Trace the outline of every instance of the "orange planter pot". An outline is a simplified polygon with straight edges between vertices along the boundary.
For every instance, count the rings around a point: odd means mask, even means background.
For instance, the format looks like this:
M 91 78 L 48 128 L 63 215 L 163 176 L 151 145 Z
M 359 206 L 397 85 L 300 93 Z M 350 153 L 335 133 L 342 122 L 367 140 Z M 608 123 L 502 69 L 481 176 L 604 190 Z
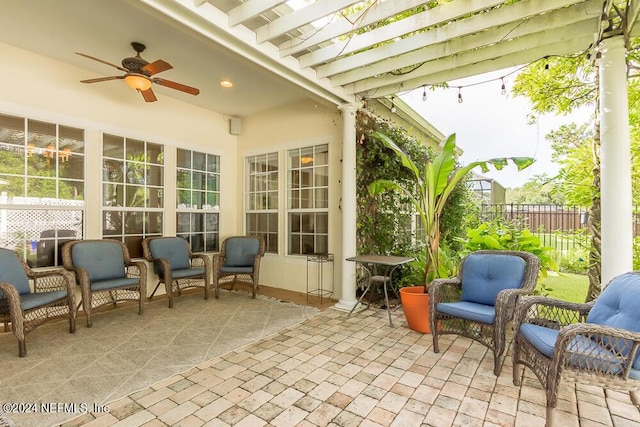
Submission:
M 400 288 L 400 296 L 402 305 L 408 325 L 413 330 L 424 333 L 430 333 L 429 314 L 429 295 L 425 291 L 425 286 L 413 286 L 409 287 Z

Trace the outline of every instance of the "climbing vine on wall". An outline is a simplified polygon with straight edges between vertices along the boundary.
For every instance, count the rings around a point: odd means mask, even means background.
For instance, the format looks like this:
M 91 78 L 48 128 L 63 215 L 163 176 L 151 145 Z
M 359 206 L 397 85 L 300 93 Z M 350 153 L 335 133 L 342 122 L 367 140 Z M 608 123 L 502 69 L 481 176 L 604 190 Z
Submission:
M 358 252 L 415 256 L 424 251 L 423 239 L 412 236 L 411 229 L 412 213 L 408 200 L 399 192 L 389 192 L 377 197 L 369 196 L 368 185 L 377 179 L 384 178 L 411 185 L 413 181 L 408 171 L 400 163 L 397 156 L 378 141 L 367 136 L 375 130 L 388 136 L 412 158 L 417 165 L 424 165 L 433 155 L 433 148 L 410 136 L 404 129 L 376 116 L 367 110 L 362 109 L 358 111 L 356 123 L 357 129 L 357 228 Z M 469 210 L 473 205 L 468 187 L 463 183 L 456 188 L 452 195 L 442 219 L 443 245 L 454 253 L 460 249 L 454 238 L 464 236 Z

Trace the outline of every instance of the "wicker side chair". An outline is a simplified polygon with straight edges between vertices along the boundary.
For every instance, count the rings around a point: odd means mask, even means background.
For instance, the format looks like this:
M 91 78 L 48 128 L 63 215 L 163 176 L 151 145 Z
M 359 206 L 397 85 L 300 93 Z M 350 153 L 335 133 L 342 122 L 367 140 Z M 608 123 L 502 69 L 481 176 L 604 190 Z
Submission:
M 255 237 L 245 236 L 236 236 L 227 238 L 222 242 L 221 251 L 213 256 L 213 284 L 215 291 L 215 297 L 219 299 L 219 284 L 230 283 L 232 288 L 236 282 L 248 284 L 252 287 L 252 297 L 255 298 L 257 289 L 259 284 L 259 274 L 261 259 L 264 255 L 265 249 L 265 244 L 263 239 Z
M 186 240 L 180 237 L 150 237 L 142 240 L 143 251 L 145 259 L 153 264 L 155 273 L 159 276 L 159 281 L 149 299 L 152 299 L 160 284 L 164 284 L 169 301 L 169 308 L 173 308 L 173 296 L 174 288 L 180 296 L 182 289 L 193 287 L 202 287 L 204 291 L 204 298 L 209 299 L 209 281 L 211 276 L 212 264 L 210 257 L 205 254 L 193 254 L 191 248 Z
M 517 309 L 514 320 L 515 332 L 513 354 L 513 383 L 519 386 L 522 373 L 520 364 L 529 367 L 541 383 L 546 392 L 547 410 L 547 424 L 551 421 L 552 409 L 557 406 L 559 384 L 563 379 L 573 382 L 629 391 L 631 399 L 636 406 L 640 405 L 640 312 L 640 271 L 620 275 L 611 280 L 596 300 L 588 303 L 574 303 L 537 296 L 523 299 Z
M 75 283 L 72 274 L 61 269 L 37 272 L 31 270 L 25 262 L 12 250 L 0 248 L 0 321 L 4 323 L 6 333 L 8 322 L 11 322 L 13 333 L 18 340 L 19 354 L 20 358 L 26 356 L 26 348 L 25 335 L 46 321 L 66 316 L 69 320 L 69 333 L 75 333 L 75 318 L 76 314 L 75 297 Z M 30 280 L 34 285 L 31 291 Z
M 494 375 L 499 376 L 501 372 L 502 359 L 505 349 L 506 329 L 513 316 L 517 302 L 521 296 L 532 293 L 536 287 L 540 266 L 540 260 L 529 252 L 481 250 L 464 257 L 457 277 L 432 281 L 429 287 L 429 313 L 434 352 L 439 353 L 438 337 L 445 334 L 457 334 L 475 340 L 492 350 L 494 357 Z
M 87 327 L 92 327 L 92 310 L 97 307 L 110 304 L 115 307 L 118 301 L 125 301 L 129 300 L 138 301 L 139 305 L 138 315 L 142 315 L 144 301 L 146 297 L 147 267 L 144 261 L 132 261 L 126 246 L 120 241 L 108 239 L 97 239 L 95 240 L 77 240 L 65 243 L 62 247 L 63 262 L 65 269 L 74 272 L 81 291 L 83 309 L 87 319 Z

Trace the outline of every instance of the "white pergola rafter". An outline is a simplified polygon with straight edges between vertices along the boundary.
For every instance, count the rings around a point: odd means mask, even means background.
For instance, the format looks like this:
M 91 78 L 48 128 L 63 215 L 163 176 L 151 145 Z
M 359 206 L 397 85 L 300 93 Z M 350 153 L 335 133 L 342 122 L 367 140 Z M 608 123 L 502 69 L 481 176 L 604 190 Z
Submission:
M 551 31 L 566 30 L 567 25 L 582 24 L 573 26 L 573 30 L 588 33 L 591 29 L 591 16 L 586 17 L 575 13 L 572 7 L 553 11 L 544 15 L 538 15 L 524 21 L 515 23 L 498 10 L 492 20 L 494 24 L 490 29 L 486 29 L 480 19 L 476 19 L 463 26 L 446 26 L 416 35 L 414 39 L 407 39 L 383 46 L 373 51 L 367 51 L 341 59 L 317 68 L 318 77 L 332 77 L 332 84 L 343 85 L 425 62 L 488 46 L 495 46 L 526 35 Z M 589 0 L 594 5 L 601 0 Z M 416 50 L 415 45 L 425 46 Z
M 486 71 L 525 64 L 546 56 L 574 54 L 596 46 L 605 35 L 605 25 L 601 24 L 603 14 L 611 9 L 613 3 L 622 4 L 626 0 L 521 0 L 513 3 L 502 0 L 454 0 L 429 9 L 423 0 L 364 1 L 348 0 L 328 0 L 292 3 L 281 0 L 139 0 L 156 5 L 192 3 L 180 18 L 198 23 L 212 14 L 226 17 L 225 25 L 215 22 L 225 34 L 225 42 L 231 49 L 254 53 L 256 63 L 264 62 L 265 55 L 284 64 L 285 77 L 293 81 L 310 80 L 308 86 L 322 88 L 314 91 L 327 98 L 341 97 L 346 103 L 367 96 L 387 96 L 400 91 L 422 86 L 443 83 L 455 78 L 468 77 Z M 630 35 L 634 33 L 639 15 L 638 0 L 629 0 L 625 8 Z M 406 13 L 419 7 L 426 7 L 422 11 Z

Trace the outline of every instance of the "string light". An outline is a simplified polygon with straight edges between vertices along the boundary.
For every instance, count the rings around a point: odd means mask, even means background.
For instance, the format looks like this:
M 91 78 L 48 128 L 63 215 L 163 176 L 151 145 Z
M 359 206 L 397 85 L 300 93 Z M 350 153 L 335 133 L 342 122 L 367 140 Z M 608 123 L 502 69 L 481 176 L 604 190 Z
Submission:
M 436 85 L 431 85 L 432 88 L 441 87 L 452 89 L 458 88 L 458 103 L 463 103 L 463 98 L 461 92 L 462 88 L 470 87 L 480 85 L 499 80 L 501 81 L 501 95 L 507 95 L 505 78 L 522 70 L 530 66 L 536 62 L 544 61 L 544 69 L 549 71 L 550 67 L 549 60 L 550 56 L 544 56 L 535 61 L 521 66 L 509 72 L 502 76 L 460 86 L 449 86 L 445 83 Z M 586 49 L 578 54 L 567 56 L 561 56 L 567 58 L 576 58 L 582 56 L 598 59 L 601 57 L 601 52 L 595 49 L 592 44 Z M 423 90 L 422 97 L 423 102 L 427 100 L 426 88 L 426 84 L 422 86 Z M 391 112 L 395 113 L 396 109 L 394 102 L 394 96 L 391 96 Z M 415 88 L 400 93 L 402 94 L 417 89 Z M 400 89 L 402 89 L 404 85 L 400 84 Z M 363 101 L 368 98 L 363 97 Z M 559 56 L 561 55 L 550 55 L 553 56 Z M 385 95 L 384 99 L 388 99 Z

